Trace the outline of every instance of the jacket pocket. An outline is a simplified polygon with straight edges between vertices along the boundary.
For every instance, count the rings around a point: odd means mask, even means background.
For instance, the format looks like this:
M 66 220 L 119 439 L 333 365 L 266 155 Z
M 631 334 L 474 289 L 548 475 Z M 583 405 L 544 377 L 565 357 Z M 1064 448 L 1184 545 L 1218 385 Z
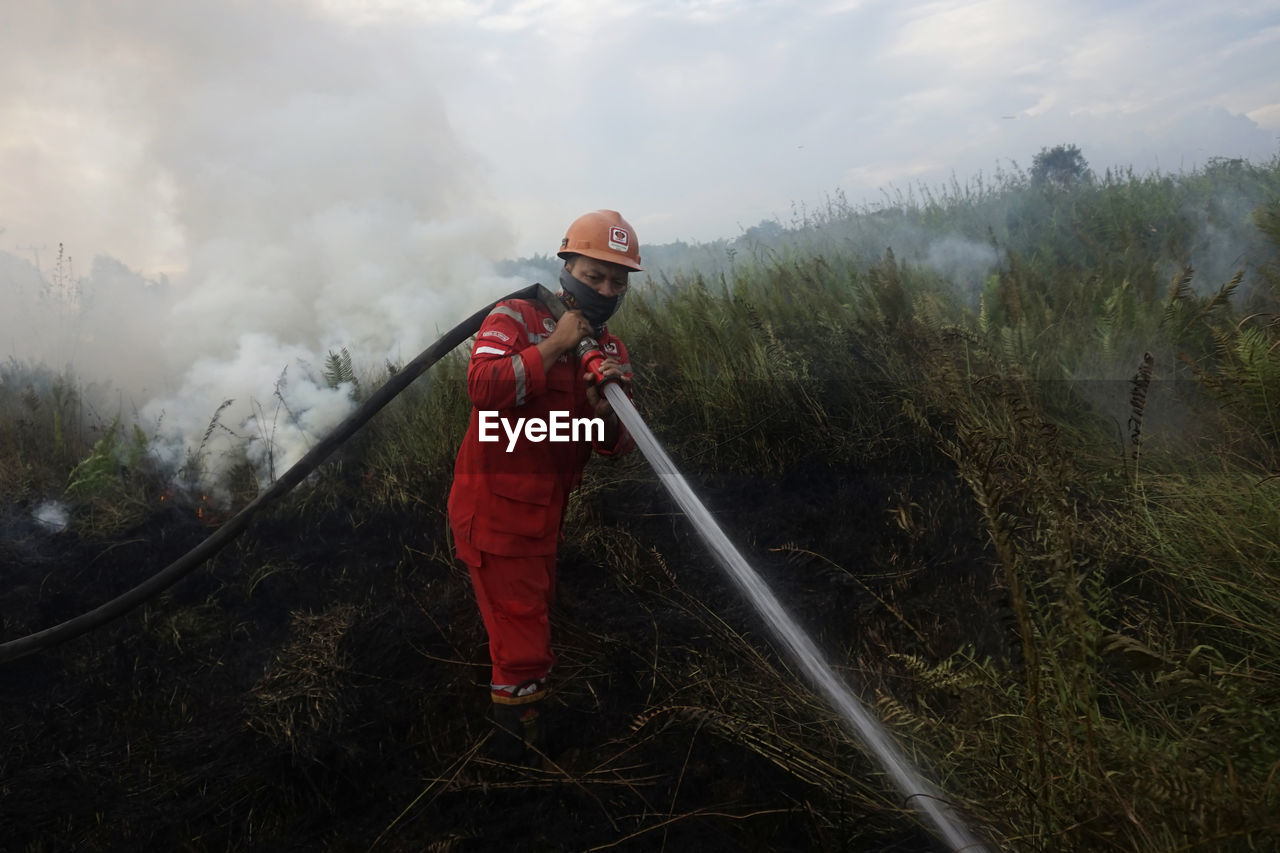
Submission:
M 519 502 L 545 506 L 550 504 L 555 491 L 556 483 L 554 476 L 540 475 L 529 473 L 517 473 L 498 472 L 489 475 L 489 490 L 493 495 Z
M 491 529 L 498 532 L 539 539 L 552 535 L 559 520 L 560 505 L 555 501 L 556 483 L 554 477 L 508 474 L 493 474 L 490 481 L 490 498 L 486 511 Z

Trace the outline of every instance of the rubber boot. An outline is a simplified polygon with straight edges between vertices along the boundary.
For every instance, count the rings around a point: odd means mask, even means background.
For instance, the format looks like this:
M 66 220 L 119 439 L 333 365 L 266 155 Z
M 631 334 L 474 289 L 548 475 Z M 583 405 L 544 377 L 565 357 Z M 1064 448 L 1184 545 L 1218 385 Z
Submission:
M 547 692 L 540 691 L 532 695 L 514 698 L 493 694 L 492 716 L 496 729 L 488 744 L 487 755 L 495 761 L 529 767 L 541 766 L 545 752 L 545 707 L 543 701 Z

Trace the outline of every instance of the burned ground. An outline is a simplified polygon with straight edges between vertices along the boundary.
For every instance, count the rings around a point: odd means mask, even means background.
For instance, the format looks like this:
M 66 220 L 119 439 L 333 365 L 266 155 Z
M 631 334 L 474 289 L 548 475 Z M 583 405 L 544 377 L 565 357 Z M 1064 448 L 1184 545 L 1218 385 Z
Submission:
M 525 771 L 485 761 L 487 652 L 466 576 L 451 560 L 439 512 L 373 517 L 346 509 L 340 496 L 304 515 L 282 506 L 170 592 L 113 624 L 1 670 L 6 731 L 0 798 L 0 833 L 14 849 L 344 849 L 429 850 L 743 849 L 931 849 L 886 782 L 822 705 L 776 655 L 765 628 L 639 462 L 596 466 L 571 514 L 553 623 L 559 662 L 550 712 L 553 767 Z M 773 478 L 709 478 L 699 486 L 705 501 L 796 617 L 866 698 L 896 685 L 881 642 L 926 655 L 925 636 L 968 634 L 971 642 L 1000 645 L 999 619 L 987 588 L 983 542 L 963 526 L 927 535 L 894 517 L 908 494 L 915 513 L 948 501 L 956 485 L 945 476 L 847 470 L 811 460 Z M 7 599 L 5 634 L 11 637 L 84 611 L 165 565 L 209 532 L 192 514 L 173 507 L 109 543 L 15 526 L 16 508 L 4 552 Z

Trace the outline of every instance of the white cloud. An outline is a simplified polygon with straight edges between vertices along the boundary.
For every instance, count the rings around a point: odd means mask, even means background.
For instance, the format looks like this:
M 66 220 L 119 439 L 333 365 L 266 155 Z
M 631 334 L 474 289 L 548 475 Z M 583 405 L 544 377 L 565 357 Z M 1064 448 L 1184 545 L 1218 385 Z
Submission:
M 1261 106 L 1246 113 L 1249 119 L 1272 132 L 1280 134 L 1280 102 Z

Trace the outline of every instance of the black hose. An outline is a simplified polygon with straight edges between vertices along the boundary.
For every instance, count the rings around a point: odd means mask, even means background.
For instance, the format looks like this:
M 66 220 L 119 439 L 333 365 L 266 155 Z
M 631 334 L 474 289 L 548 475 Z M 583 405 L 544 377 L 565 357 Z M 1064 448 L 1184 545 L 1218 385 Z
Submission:
M 478 331 L 489 312 L 496 305 L 495 301 L 460 323 L 387 380 L 356 410 L 257 497 L 190 551 L 139 585 L 92 610 L 54 626 L 0 645 L 0 664 L 4 664 L 64 642 L 113 620 L 163 591 L 213 556 L 241 533 L 257 513 L 290 491 L 379 411 L 439 360 Z M 558 320 L 564 309 L 559 299 L 541 284 L 533 284 L 501 299 L 538 299 L 548 306 Z

